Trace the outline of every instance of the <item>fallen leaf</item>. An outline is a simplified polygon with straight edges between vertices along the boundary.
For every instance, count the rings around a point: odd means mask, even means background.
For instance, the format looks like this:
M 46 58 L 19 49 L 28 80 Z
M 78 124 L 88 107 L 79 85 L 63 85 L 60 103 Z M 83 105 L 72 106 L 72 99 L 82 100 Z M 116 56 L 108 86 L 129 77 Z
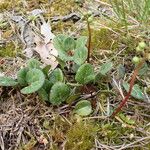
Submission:
M 3 77 L 4 75 L 5 74 L 0 72 L 0 77 Z
M 43 63 L 45 63 L 47 65 L 51 65 L 51 68 L 52 70 L 56 68 L 58 64 L 58 62 L 56 58 L 58 56 L 58 52 L 57 51 L 54 47 L 52 42 L 51 42 L 47 44 L 43 43 L 38 43 L 35 49 L 36 52 L 39 53 L 40 56 Z
M 37 16 L 44 13 L 44 11 L 40 9 L 35 9 L 31 11 L 30 14 L 34 16 Z
M 49 23 L 47 22 L 48 23 L 44 22 L 41 26 L 41 33 L 44 37 L 44 40 L 46 44 L 50 42 L 55 36 L 51 31 L 51 27 Z
M 45 135 L 41 135 L 38 140 L 39 143 L 42 144 L 47 145 L 48 144 L 48 140 L 43 136 Z
M 25 49 L 24 48 L 23 53 L 24 53 L 26 57 L 31 58 L 33 55 L 33 49 L 30 47 L 29 47 Z

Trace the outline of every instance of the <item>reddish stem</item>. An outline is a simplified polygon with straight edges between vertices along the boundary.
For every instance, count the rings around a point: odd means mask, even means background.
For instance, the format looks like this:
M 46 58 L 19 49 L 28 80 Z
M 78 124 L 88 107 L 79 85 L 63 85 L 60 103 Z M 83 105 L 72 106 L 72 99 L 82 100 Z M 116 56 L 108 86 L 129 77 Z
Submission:
M 89 64 L 90 60 L 91 48 L 91 32 L 90 23 L 87 21 L 88 35 L 88 54 L 87 61 Z
M 131 78 L 129 90 L 126 96 L 122 101 L 116 110 L 115 110 L 111 116 L 112 117 L 113 117 L 120 112 L 122 108 L 126 103 L 130 96 L 134 85 L 135 79 L 136 81 L 136 76 L 137 76 L 140 69 L 143 65 L 145 61 L 145 59 L 143 59 L 138 65 L 134 71 L 134 72 Z

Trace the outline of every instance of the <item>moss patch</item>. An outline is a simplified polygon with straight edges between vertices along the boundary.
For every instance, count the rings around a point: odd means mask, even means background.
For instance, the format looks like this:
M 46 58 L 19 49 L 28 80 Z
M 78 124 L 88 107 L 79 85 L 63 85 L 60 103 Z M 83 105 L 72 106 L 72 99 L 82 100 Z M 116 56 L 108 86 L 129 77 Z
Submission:
M 79 122 L 81 123 L 76 123 L 72 126 L 71 127 L 68 131 L 66 137 L 67 135 L 67 138 L 66 149 L 79 150 L 90 150 L 93 146 L 94 142 L 94 138 L 96 134 L 97 128 L 94 124 L 83 122 Z
M 23 6 L 21 2 L 20 0 L 1 0 L 0 5 L 0 11 L 13 10 L 11 9 L 17 8 L 15 9 L 20 10 L 20 8 L 24 7 Z M 22 7 L 20 6 L 22 5 Z
M 17 53 L 21 51 L 19 48 L 16 48 L 13 42 L 8 43 L 7 45 L 0 47 L 0 57 L 15 57 Z
M 112 31 L 109 30 L 105 28 L 102 28 L 98 30 L 96 30 L 92 28 L 92 44 L 91 42 L 92 46 L 92 49 L 95 50 L 100 50 L 98 49 L 107 50 L 111 50 L 116 48 L 117 46 L 117 41 L 116 41 L 114 36 L 112 32 Z M 83 33 L 81 34 L 88 36 L 88 35 L 87 31 L 83 31 Z

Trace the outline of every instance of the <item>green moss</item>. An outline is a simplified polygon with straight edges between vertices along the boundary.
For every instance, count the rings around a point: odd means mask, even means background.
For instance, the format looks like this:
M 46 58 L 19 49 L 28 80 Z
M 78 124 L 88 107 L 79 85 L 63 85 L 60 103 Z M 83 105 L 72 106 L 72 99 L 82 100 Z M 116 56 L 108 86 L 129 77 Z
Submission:
M 135 51 L 134 51 L 138 43 L 138 40 L 133 37 L 130 35 L 122 35 L 120 39 L 120 43 L 124 44 L 126 47 L 126 53 L 129 54 L 127 53 L 131 52 L 135 53 Z
M 65 135 L 67 131 L 70 127 L 70 125 L 64 118 L 59 115 L 54 115 L 53 119 L 51 120 L 46 120 L 42 121 L 44 129 L 44 132 L 45 130 L 50 137 L 51 135 L 51 137 L 53 141 L 51 145 L 50 146 L 51 150 L 59 150 L 59 145 L 61 142 L 62 144 L 65 139 Z
M 66 149 L 77 150 L 89 150 L 93 147 L 94 143 L 94 139 L 97 129 L 97 127 L 93 124 L 84 122 L 80 122 L 78 123 L 74 123 L 76 124 L 72 125 L 68 131 L 66 137 L 67 135 L 67 141 L 65 149 L 66 147 Z
M 20 6 L 21 2 L 20 0 L 2 0 L 0 3 L 0 11 L 4 11 L 9 10 L 16 8 Z
M 13 42 L 11 42 L 6 45 L 7 46 L 0 47 L 0 57 L 8 57 L 6 56 L 11 57 L 15 57 L 17 53 L 18 52 L 22 51 L 18 48 L 15 48 L 15 46 Z
M 56 0 L 52 2 L 51 5 L 51 9 L 49 10 L 51 14 L 51 16 L 59 16 L 59 15 L 63 16 L 72 13 L 70 12 L 75 12 L 78 8 L 78 6 L 75 2 L 75 0 L 68 0 L 70 1 L 66 0 L 60 0 L 62 1 L 58 0 Z
M 28 143 L 21 147 L 20 150 L 30 150 L 34 148 L 37 142 L 35 139 L 36 138 L 31 138 Z
M 49 121 L 46 121 L 46 123 L 43 123 L 44 131 L 48 130 L 47 131 L 47 134 L 51 137 L 53 141 L 50 146 L 51 149 L 54 150 L 58 150 L 60 149 L 60 145 L 66 140 L 65 149 L 70 150 L 89 150 L 93 147 L 94 143 L 94 139 L 97 131 L 98 131 L 98 129 L 97 125 L 96 125 L 90 121 L 82 121 L 82 118 L 73 116 L 75 115 L 70 115 L 69 118 L 66 118 L 59 115 L 55 116 L 54 116 L 53 120 Z
M 105 122 L 104 124 L 104 122 L 100 122 L 99 125 L 99 133 L 97 135 L 98 139 L 104 143 L 106 144 L 111 143 L 113 142 L 115 145 L 122 144 L 126 141 L 122 141 L 121 137 L 124 136 L 129 137 L 126 140 L 127 144 L 129 142 L 131 142 L 135 139 L 134 138 L 132 139 L 131 140 L 130 135 L 139 136 L 134 129 L 135 128 L 125 126 L 125 125 L 115 122 L 110 123 Z
M 64 22 L 61 21 L 57 22 L 57 24 L 52 24 L 52 30 L 53 30 L 55 34 L 64 33 L 65 34 L 69 33 L 74 32 L 74 31 L 76 28 L 76 27 L 73 22 L 74 21 L 70 21 Z
M 92 39 L 91 46 L 92 44 L 92 49 L 97 51 L 97 50 L 101 49 L 102 50 L 112 50 L 116 48 L 118 46 L 116 38 L 112 35 L 114 35 L 113 32 L 105 28 L 102 28 L 98 30 L 96 30 L 92 28 L 91 33 L 92 31 Z M 81 34 L 88 36 L 88 34 L 86 30 Z

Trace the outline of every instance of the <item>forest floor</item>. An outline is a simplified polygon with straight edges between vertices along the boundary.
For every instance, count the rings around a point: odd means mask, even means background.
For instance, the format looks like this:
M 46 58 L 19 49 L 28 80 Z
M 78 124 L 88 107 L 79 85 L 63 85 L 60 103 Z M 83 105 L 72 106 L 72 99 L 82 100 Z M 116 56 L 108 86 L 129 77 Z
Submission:
M 38 53 L 33 50 L 35 46 L 35 40 L 32 35 L 31 30 L 35 34 L 40 37 L 40 28 L 42 23 L 49 20 L 54 35 L 61 34 L 65 34 L 76 37 L 83 35 L 88 36 L 87 26 L 86 22 L 81 19 L 83 14 L 91 11 L 94 17 L 91 27 L 92 38 L 91 42 L 92 50 L 91 63 L 96 67 L 110 60 L 112 61 L 114 65 L 112 70 L 102 82 L 100 92 L 96 96 L 89 99 L 94 102 L 93 113 L 89 116 L 83 118 L 73 113 L 74 105 L 64 104 L 58 107 L 43 103 L 36 94 L 25 95 L 21 94 L 19 90 L 9 87 L 0 87 L 0 149 L 3 150 L 131 150 L 150 150 L 150 62 L 146 61 L 146 70 L 145 67 L 137 78 L 136 83 L 139 84 L 145 96 L 145 100 L 139 100 L 131 96 L 121 112 L 112 119 L 107 114 L 109 108 L 116 109 L 126 93 L 121 85 L 123 81 L 130 81 L 134 69 L 134 65 L 131 60 L 135 55 L 135 49 L 139 42 L 144 40 L 148 43 L 150 39 L 150 26 L 143 26 L 131 17 L 130 20 L 131 25 L 126 28 L 119 19 L 114 19 L 115 15 L 111 6 L 107 0 L 85 0 L 78 2 L 72 0 L 0 0 L 0 76 L 5 75 L 15 78 L 18 70 L 25 65 L 29 57 L 36 57 L 41 59 Z M 35 16 L 39 14 L 40 18 Z

